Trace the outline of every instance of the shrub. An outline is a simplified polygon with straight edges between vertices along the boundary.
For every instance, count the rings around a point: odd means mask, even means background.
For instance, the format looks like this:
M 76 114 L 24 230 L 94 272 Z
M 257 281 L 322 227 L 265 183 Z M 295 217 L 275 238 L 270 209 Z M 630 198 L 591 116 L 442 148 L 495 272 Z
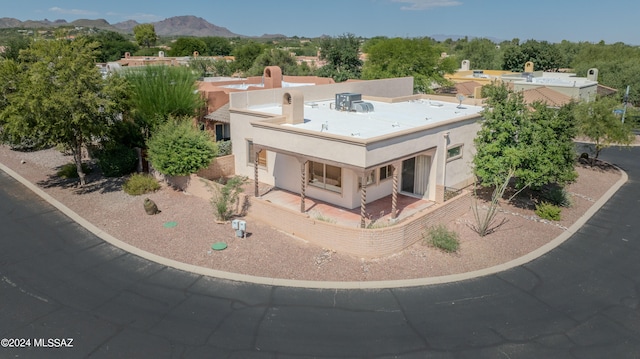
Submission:
M 187 175 L 194 173 L 203 168 L 208 167 L 217 154 L 217 145 L 212 140 L 208 132 L 197 130 L 188 119 L 177 120 L 171 119 L 161 126 L 147 142 L 148 150 L 148 158 L 154 168 L 163 174 L 173 176 L 180 176 Z
M 442 225 L 437 225 L 439 226 L 432 227 L 428 229 L 426 235 L 423 236 L 423 243 L 427 244 L 440 249 L 446 252 L 456 252 L 459 247 L 459 240 L 458 235 L 456 232 L 449 230 L 446 226 Z
M 57 176 L 65 179 L 78 178 L 77 168 L 75 163 L 68 163 L 64 165 L 57 171 Z M 86 174 L 90 173 L 91 171 L 87 164 L 83 163 L 82 164 L 82 171 Z
M 211 203 L 215 211 L 217 219 L 221 221 L 228 221 L 234 214 L 234 205 L 238 202 L 239 196 L 243 191 L 242 187 L 246 181 L 246 177 L 235 176 L 227 181 L 226 184 L 219 189 L 217 194 L 211 199 Z
M 553 187 L 546 191 L 542 196 L 551 204 L 562 207 L 570 207 L 572 203 L 571 204 L 571 199 L 570 195 L 565 188 L 559 187 Z
M 123 185 L 123 189 L 127 194 L 132 195 L 140 195 L 158 190 L 160 186 L 157 180 L 153 177 L 147 174 L 133 174 Z
M 561 208 L 555 205 L 545 202 L 536 205 L 535 213 L 541 218 L 556 221 L 560 220 Z
M 102 171 L 103 175 L 107 177 L 118 177 L 132 173 L 136 170 L 137 162 L 137 155 L 134 149 L 125 146 L 120 144 L 114 144 L 100 150 L 95 154 L 98 161 L 98 165 Z
M 232 147 L 230 139 L 229 141 L 221 141 L 217 142 L 218 146 L 218 156 L 223 156 L 230 155 L 232 152 Z
M 333 224 L 337 223 L 337 222 L 334 218 L 326 216 L 318 212 L 315 216 L 314 214 L 314 219 L 318 220 L 319 221 L 330 223 L 334 223 Z

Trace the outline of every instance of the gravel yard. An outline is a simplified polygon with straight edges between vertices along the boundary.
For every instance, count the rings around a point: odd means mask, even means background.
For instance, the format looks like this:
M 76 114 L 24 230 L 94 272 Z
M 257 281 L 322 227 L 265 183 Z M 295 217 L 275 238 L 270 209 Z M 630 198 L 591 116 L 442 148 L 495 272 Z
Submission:
M 168 258 L 190 264 L 225 271 L 264 277 L 301 280 L 364 281 L 423 278 L 460 273 L 489 267 L 515 259 L 547 243 L 560 234 L 580 217 L 622 176 L 615 168 L 594 168 L 577 165 L 578 179 L 568 187 L 574 205 L 562 210 L 562 219 L 558 222 L 539 221 L 531 209 L 520 208 L 505 203 L 501 204 L 498 220 L 506 219 L 505 224 L 483 239 L 469 228 L 474 219 L 471 209 L 463 217 L 450 219 L 446 226 L 458 233 L 461 245 L 458 252 L 451 254 L 418 243 L 397 254 L 381 258 L 365 259 L 342 254 L 312 245 L 292 237 L 249 217 L 249 234 L 247 238 L 236 238 L 229 224 L 216 224 L 211 203 L 200 198 L 176 191 L 166 186 L 147 196 L 131 196 L 121 190 L 123 179 L 102 178 L 94 173 L 88 177 L 90 183 L 83 188 L 78 188 L 75 181 L 58 179 L 55 175 L 56 168 L 72 161 L 71 156 L 65 156 L 54 149 L 32 152 L 17 152 L 0 145 L 0 162 L 38 186 L 71 209 L 109 234 L 140 249 Z M 145 197 L 154 200 L 162 212 L 153 216 L 146 215 L 142 204 Z M 222 251 L 213 251 L 210 245 L 220 241 L 227 242 L 228 248 Z M 170 228 L 163 226 L 168 222 L 176 222 L 177 226 Z

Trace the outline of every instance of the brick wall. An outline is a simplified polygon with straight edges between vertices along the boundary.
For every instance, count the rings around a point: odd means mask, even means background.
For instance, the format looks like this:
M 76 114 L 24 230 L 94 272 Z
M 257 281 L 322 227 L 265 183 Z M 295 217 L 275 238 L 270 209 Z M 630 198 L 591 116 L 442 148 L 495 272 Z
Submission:
M 437 204 L 394 225 L 386 227 L 373 229 L 364 229 L 347 227 L 317 220 L 304 214 L 281 207 L 260 199 L 252 198 L 248 216 L 249 220 L 253 218 L 263 221 L 285 232 L 308 241 L 321 247 L 368 258 L 383 256 L 395 253 L 421 240 L 426 228 L 463 215 L 470 207 L 470 192 L 466 191 L 447 202 Z

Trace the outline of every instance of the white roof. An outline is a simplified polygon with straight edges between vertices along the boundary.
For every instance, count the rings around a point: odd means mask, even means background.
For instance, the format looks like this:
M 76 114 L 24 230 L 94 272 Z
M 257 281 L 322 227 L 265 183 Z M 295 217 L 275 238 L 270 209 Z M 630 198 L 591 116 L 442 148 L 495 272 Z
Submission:
M 225 85 L 220 87 L 242 90 L 246 90 L 250 87 L 264 87 L 264 84 L 257 84 L 247 83 L 241 82 L 243 83 Z M 296 87 L 307 86 L 315 86 L 315 83 L 295 83 L 282 81 L 281 86 L 284 88 Z
M 307 130 L 360 138 L 370 138 L 419 127 L 477 114 L 481 112 L 483 107 L 475 106 L 424 99 L 395 103 L 391 103 L 372 101 L 364 101 L 371 103 L 374 107 L 374 112 L 362 113 L 339 111 L 333 108 L 334 100 L 310 102 L 305 103 L 304 112 L 305 123 L 296 125 L 284 124 L 282 126 L 291 126 Z M 249 107 L 253 110 L 278 115 L 283 114 L 281 105 L 268 105 Z

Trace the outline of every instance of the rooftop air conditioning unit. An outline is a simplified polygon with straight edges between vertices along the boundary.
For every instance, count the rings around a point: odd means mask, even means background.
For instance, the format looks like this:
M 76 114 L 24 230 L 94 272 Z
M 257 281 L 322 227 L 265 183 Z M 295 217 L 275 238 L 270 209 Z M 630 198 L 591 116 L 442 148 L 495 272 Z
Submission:
M 372 103 L 362 101 L 362 95 L 357 93 L 339 93 L 335 95 L 335 106 L 336 110 L 340 111 L 367 112 L 372 112 L 374 108 Z

